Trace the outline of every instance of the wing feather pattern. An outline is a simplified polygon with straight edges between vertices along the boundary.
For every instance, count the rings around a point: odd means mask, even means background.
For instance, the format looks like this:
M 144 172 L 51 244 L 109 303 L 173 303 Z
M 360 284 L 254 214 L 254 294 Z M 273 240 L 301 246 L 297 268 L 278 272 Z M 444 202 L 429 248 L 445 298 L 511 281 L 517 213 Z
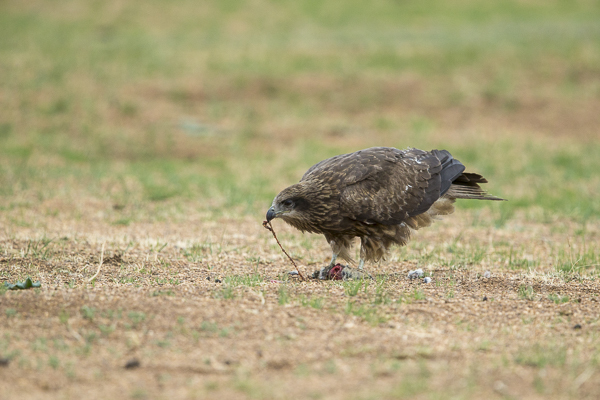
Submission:
M 425 212 L 440 196 L 441 175 L 442 165 L 434 154 L 416 149 L 399 150 L 391 148 L 372 148 L 353 153 L 334 157 L 317 164 L 307 171 L 302 180 L 320 179 L 336 185 L 340 194 L 340 210 L 346 218 L 370 224 L 396 225 L 415 215 Z

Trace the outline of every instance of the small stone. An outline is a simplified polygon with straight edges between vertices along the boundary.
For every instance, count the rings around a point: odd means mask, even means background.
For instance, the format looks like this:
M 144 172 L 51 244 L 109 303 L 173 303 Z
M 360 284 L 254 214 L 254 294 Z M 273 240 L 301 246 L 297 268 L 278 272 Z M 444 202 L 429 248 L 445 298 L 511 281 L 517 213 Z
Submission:
M 487 296 L 484 296 L 482 300 L 483 301 L 487 301 L 488 300 Z
M 7 367 L 9 365 L 10 361 L 10 359 L 8 358 L 0 358 L 0 367 Z
M 483 275 L 484 278 L 488 279 L 492 276 L 491 275 L 490 271 L 485 271 Z
M 507 391 L 508 387 L 507 386 L 504 382 L 500 381 L 496 381 L 493 385 L 493 389 L 497 392 L 505 396 L 507 395 Z
M 125 369 L 135 369 L 139 367 L 140 367 L 140 362 L 139 360 L 134 358 L 135 359 L 131 359 L 124 365 Z
M 419 269 L 409 271 L 408 276 L 409 279 L 417 279 L 423 277 L 423 270 L 419 268 Z
M 582 329 L 582 326 L 580 324 L 576 324 L 573 328 L 573 329 L 578 330 L 578 329 Z
M 219 279 L 215 279 L 215 283 L 221 283 L 221 280 Z
M 291 275 L 298 275 L 298 271 L 289 271 L 288 274 Z
M 429 284 L 432 280 L 432 278 L 431 277 L 425 277 L 423 281 L 423 283 L 427 284 L 428 282 Z

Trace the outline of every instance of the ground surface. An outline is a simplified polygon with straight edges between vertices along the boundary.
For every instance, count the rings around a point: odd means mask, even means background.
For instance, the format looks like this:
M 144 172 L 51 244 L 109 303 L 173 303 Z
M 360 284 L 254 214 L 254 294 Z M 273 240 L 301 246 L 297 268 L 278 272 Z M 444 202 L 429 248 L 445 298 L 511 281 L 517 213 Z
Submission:
M 0 398 L 176 399 L 181 398 L 363 399 L 600 398 L 600 273 L 600 9 L 596 1 L 363 1 L 178 0 L 30 1 L 0 1 Z M 489 192 L 509 202 L 458 202 L 456 213 L 418 233 L 408 247 L 393 249 L 386 262 L 366 266 L 376 280 L 344 282 L 301 281 L 287 273 L 293 269 L 261 222 L 274 196 L 321 159 L 367 147 L 382 146 L 447 149 L 471 171 L 485 175 Z M 328 263 L 330 255 L 323 238 L 297 233 L 276 220 L 274 225 L 280 239 L 306 275 Z M 3 287 L 29 278 L 42 283 L 40 288 L 10 292 Z M 432 283 L 407 279 L 407 272 L 421 267 Z
M 4 292 L 0 298 L 1 353 L 10 363 L 0 369 L 1 390 L 5 398 L 75 397 L 84 391 L 89 398 L 127 397 L 138 398 L 389 398 L 411 396 L 429 398 L 465 397 L 598 398 L 600 384 L 599 349 L 600 288 L 595 265 L 581 264 L 582 241 L 565 245 L 569 237 L 538 224 L 509 224 L 500 230 L 457 223 L 456 214 L 414 239 L 424 245 L 419 252 L 442 252 L 446 258 L 424 263 L 416 251 L 402 255 L 396 251 L 389 261 L 369 268 L 375 281 L 301 282 L 287 273 L 291 268 L 257 218 L 187 225 L 159 224 L 119 227 L 59 226 L 52 242 L 28 239 L 32 232 L 18 229 L 1 239 L 3 280 L 14 281 L 30 276 L 41 281 L 42 288 Z M 305 273 L 327 263 L 328 251 L 318 238 L 304 238 L 304 247 L 290 249 L 312 259 L 299 265 Z M 420 266 L 433 281 L 428 284 L 406 278 L 408 271 Z M 276 223 L 283 244 L 302 241 L 293 232 Z M 598 242 L 599 225 L 589 227 L 587 240 Z M 563 260 L 552 248 L 567 248 L 572 254 Z M 93 284 L 88 281 L 98 269 L 101 254 L 104 261 Z M 138 368 L 125 368 L 133 360 L 140 362 Z M 522 268 L 528 259 L 537 261 L 528 268 Z M 555 263 L 566 262 L 562 272 Z

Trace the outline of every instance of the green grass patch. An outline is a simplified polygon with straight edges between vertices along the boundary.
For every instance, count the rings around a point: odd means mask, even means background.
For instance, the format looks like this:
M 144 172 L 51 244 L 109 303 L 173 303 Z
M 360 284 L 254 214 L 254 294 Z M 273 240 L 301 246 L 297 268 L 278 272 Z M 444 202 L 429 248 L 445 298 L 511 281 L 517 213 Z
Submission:
M 223 283 L 234 286 L 242 286 L 255 287 L 259 285 L 264 282 L 264 278 L 259 274 L 252 274 L 248 275 L 240 275 L 228 276 L 223 279 Z
M 278 292 L 278 303 L 279 305 L 283 305 L 287 304 L 291 301 L 289 291 L 285 284 L 281 284 L 279 287 Z
M 326 299 L 321 297 L 311 297 L 309 298 L 304 295 L 303 294 L 300 298 L 300 304 L 305 307 L 311 307 L 317 309 L 322 309 L 326 302 Z
M 457 207 L 467 209 L 490 208 L 495 214 L 494 227 L 504 227 L 518 211 L 537 221 L 563 217 L 585 221 L 598 216 L 600 142 L 577 137 L 581 131 L 597 125 L 597 120 L 579 118 L 583 103 L 597 109 L 600 56 L 599 8 L 589 1 L 493 4 L 464 0 L 451 4 L 434 0 L 407 5 L 381 0 L 365 4 L 355 1 L 319 5 L 310 0 L 278 4 L 262 0 L 252 3 L 208 1 L 204 4 L 157 2 L 149 8 L 138 1 L 129 2 L 115 19 L 111 0 L 102 4 L 66 0 L 51 10 L 35 1 L 31 7 L 0 4 L 0 84 L 5 94 L 0 100 L 0 184 L 1 210 L 13 216 L 59 199 L 68 205 L 51 211 L 58 217 L 80 218 L 89 212 L 72 199 L 95 198 L 107 207 L 97 211 L 110 223 L 126 226 L 139 221 L 186 220 L 185 202 L 214 217 L 262 213 L 278 190 L 298 180 L 306 169 L 323 158 L 369 146 L 382 144 L 400 147 L 447 148 L 470 169 L 488 177 L 490 191 L 511 201 L 499 204 L 462 201 Z M 449 127 L 445 122 L 465 113 L 492 116 L 494 121 L 522 121 L 513 135 L 513 125 L 475 125 Z M 530 136 L 549 116 L 553 137 Z M 51 245 L 41 242 L 29 251 L 46 258 Z M 571 115 L 581 126 L 553 124 Z
M 540 368 L 543 368 L 547 366 L 558 367 L 564 366 L 567 361 L 567 356 L 568 350 L 565 346 L 559 345 L 555 345 L 551 346 L 547 345 L 540 345 L 536 344 L 530 347 L 521 349 L 515 356 L 515 362 L 522 365 Z
M 521 299 L 531 301 L 535 299 L 535 292 L 532 286 L 528 285 L 520 285 L 518 289 L 518 297 Z
M 569 297 L 567 296 L 563 296 L 559 294 L 552 293 L 548 295 L 548 299 L 552 301 L 556 304 L 560 304 L 564 303 L 569 302 Z
M 348 301 L 345 306 L 345 313 L 349 315 L 353 315 L 359 317 L 368 323 L 374 326 L 385 322 L 389 320 L 389 317 L 386 316 L 381 309 L 365 304 L 361 304 L 357 302 L 352 301 Z

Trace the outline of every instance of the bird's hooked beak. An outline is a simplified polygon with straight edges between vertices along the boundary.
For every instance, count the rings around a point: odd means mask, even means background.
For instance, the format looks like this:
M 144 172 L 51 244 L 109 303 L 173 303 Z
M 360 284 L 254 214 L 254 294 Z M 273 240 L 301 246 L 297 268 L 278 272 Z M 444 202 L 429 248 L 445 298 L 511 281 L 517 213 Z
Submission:
M 267 222 L 269 222 L 276 217 L 276 213 L 274 207 L 272 206 L 267 212 L 266 216 Z

